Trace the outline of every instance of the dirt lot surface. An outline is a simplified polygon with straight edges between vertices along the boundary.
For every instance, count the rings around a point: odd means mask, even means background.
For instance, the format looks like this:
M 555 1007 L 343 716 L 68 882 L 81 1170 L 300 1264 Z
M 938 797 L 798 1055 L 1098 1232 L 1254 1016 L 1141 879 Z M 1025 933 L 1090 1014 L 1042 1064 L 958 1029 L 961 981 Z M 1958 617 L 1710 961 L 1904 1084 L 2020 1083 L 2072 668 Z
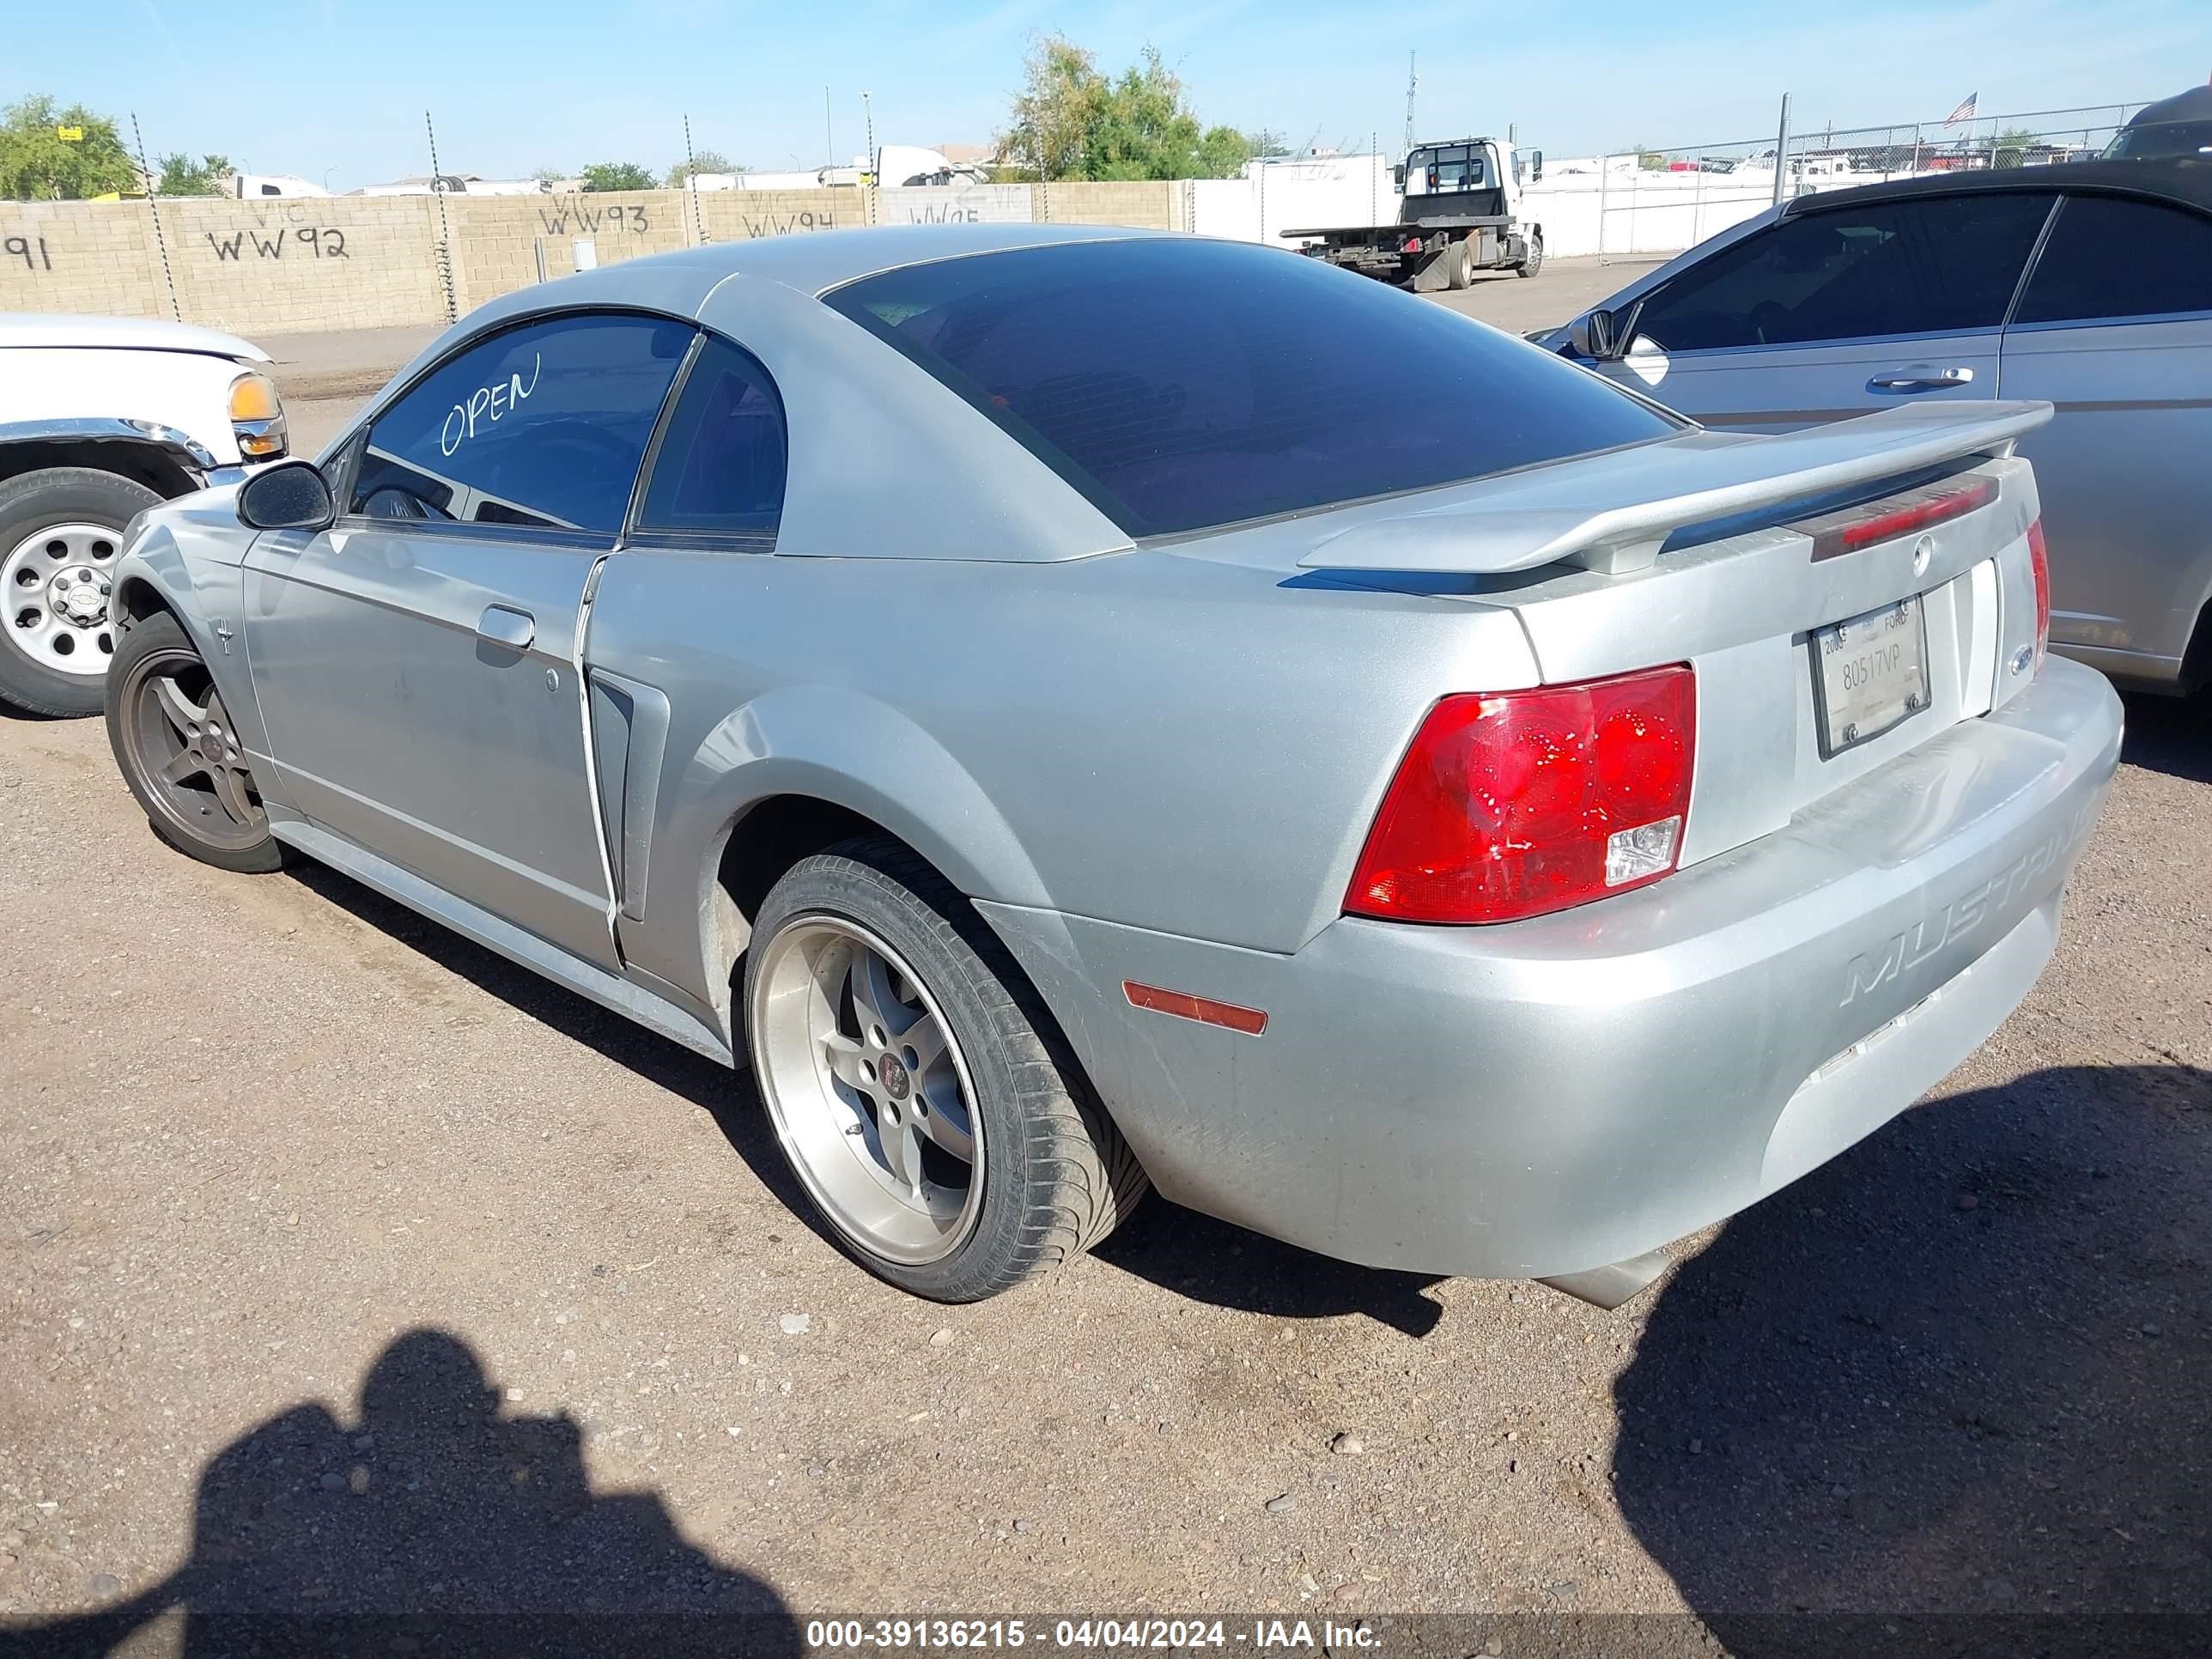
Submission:
M 116 776 L 100 722 L 0 722 L 0 1651 L 206 1650 L 184 1613 L 619 1613 L 605 1650 L 649 1612 L 1027 1613 L 1546 1615 L 1585 1634 L 1611 1612 L 1676 1614 L 1650 1627 L 1681 1651 L 1771 1652 L 1798 1610 L 1871 1613 L 1895 1614 L 2212 1613 L 2212 1310 L 2205 1280 L 2212 1163 L 2212 705 L 2132 702 L 2126 765 L 2073 889 L 2061 951 L 2026 1006 L 1923 1105 L 1803 1182 L 1697 1240 L 1651 1294 L 1608 1315 L 1538 1287 L 1360 1272 L 1152 1202 L 1095 1257 L 1043 1285 L 965 1310 L 908 1300 L 849 1267 L 804 1219 L 750 1085 L 322 871 L 234 878 L 158 844 Z M 435 1631 L 393 1636 L 389 1650 L 440 1652 Z

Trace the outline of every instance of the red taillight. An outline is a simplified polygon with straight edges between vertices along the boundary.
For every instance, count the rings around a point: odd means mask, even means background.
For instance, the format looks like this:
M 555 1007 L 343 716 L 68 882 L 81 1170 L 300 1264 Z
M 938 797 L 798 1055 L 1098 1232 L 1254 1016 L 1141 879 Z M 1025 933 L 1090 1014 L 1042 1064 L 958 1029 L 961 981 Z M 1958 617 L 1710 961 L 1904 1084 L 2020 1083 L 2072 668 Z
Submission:
M 1383 919 L 1437 923 L 1495 923 L 1555 911 L 1647 884 L 1674 869 L 1687 809 L 1694 748 L 1695 679 L 1686 665 L 1578 684 L 1443 699 L 1424 721 L 1387 792 L 1346 897 L 1347 912 Z
M 1803 527 L 1814 532 L 1812 557 L 1816 562 L 1905 536 L 1962 516 L 1996 500 L 1999 491 L 1995 479 L 1982 477 L 1957 489 L 1938 485 L 1900 501 L 1894 498 L 1865 507 L 1837 514 Z
M 2039 667 L 2047 652 L 2051 614 L 2050 575 L 2045 537 L 2039 520 L 2032 522 L 2026 534 L 2030 551 L 2035 606 L 2035 658 Z

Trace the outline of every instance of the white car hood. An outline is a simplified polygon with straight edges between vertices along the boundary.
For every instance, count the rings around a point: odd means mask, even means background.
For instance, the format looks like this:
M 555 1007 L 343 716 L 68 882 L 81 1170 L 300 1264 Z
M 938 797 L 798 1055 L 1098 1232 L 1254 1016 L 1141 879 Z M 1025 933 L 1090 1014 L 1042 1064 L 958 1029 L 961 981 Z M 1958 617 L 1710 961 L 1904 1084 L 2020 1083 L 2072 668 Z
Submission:
M 0 313 L 0 348 L 143 349 L 213 355 L 242 362 L 265 362 L 272 360 L 264 349 L 240 337 L 210 329 L 158 319 L 72 314 Z

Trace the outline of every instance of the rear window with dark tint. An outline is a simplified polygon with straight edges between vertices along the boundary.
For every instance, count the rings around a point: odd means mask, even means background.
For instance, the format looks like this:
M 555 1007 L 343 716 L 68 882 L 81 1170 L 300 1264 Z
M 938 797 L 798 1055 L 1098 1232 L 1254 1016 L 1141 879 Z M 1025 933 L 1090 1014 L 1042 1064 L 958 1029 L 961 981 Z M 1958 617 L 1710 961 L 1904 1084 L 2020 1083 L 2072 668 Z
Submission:
M 1089 243 L 971 256 L 890 271 L 831 292 L 825 301 L 899 349 L 1018 439 L 1134 538 L 1176 533 L 1468 479 L 1668 435 L 1674 423 L 1582 370 L 1428 301 L 1279 249 L 1164 238 Z

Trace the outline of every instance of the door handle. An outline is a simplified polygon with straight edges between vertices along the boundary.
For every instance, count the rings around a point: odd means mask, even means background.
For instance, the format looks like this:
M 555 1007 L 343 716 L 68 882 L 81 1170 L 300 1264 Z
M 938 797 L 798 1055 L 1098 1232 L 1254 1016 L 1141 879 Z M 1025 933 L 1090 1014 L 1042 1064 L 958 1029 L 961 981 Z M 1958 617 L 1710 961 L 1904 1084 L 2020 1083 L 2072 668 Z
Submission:
M 535 623 L 532 615 L 502 605 L 492 605 L 483 611 L 476 629 L 478 639 L 518 653 L 526 650 L 534 639 Z
M 1913 364 L 1877 374 L 1868 381 L 1869 390 L 1918 391 L 1968 385 L 1975 379 L 1972 367 L 1958 366 L 1939 368 L 1927 364 Z

